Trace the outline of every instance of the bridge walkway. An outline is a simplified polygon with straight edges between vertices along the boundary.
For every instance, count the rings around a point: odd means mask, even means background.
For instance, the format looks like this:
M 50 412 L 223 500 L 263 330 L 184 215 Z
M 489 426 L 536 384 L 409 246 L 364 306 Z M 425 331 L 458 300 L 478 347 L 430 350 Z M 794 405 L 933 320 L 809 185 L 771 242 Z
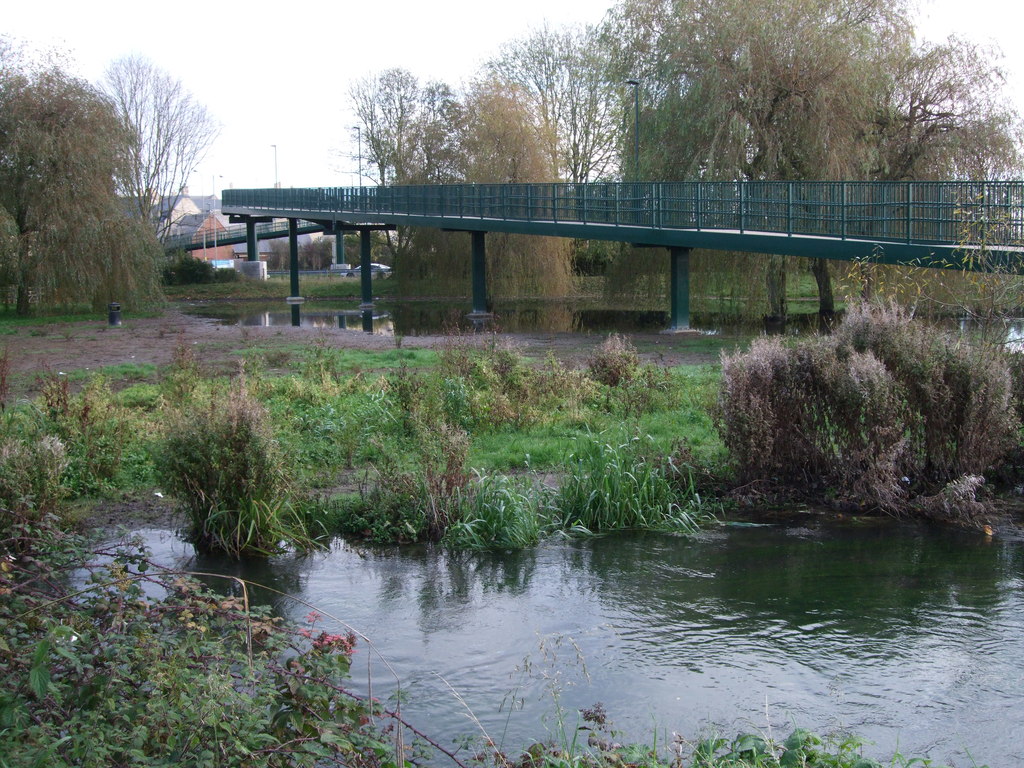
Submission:
M 360 231 L 364 303 L 370 304 L 369 231 L 404 226 L 425 226 L 471 233 L 474 313 L 486 313 L 485 234 L 495 232 L 615 241 L 670 250 L 672 325 L 675 330 L 689 327 L 689 252 L 694 248 L 817 257 L 941 268 L 1024 271 L 1024 182 L 677 182 L 570 184 L 472 184 L 372 187 L 224 190 L 222 210 L 252 229 L 255 223 L 284 218 L 297 233 L 299 221 L 330 231 Z M 298 295 L 297 267 L 293 275 L 293 294 Z

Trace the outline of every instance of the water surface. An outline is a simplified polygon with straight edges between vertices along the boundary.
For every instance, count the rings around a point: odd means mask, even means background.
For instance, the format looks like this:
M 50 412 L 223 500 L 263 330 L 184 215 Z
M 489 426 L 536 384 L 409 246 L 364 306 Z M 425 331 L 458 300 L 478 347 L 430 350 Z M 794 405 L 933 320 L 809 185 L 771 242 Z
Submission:
M 446 741 L 479 731 L 467 716 L 467 706 L 492 737 L 511 749 L 557 730 L 559 709 L 574 724 L 576 708 L 602 702 L 626 739 L 660 742 L 674 730 L 691 737 L 715 728 L 730 736 L 741 730 L 773 728 L 783 735 L 795 724 L 825 732 L 846 727 L 878 744 L 867 753 L 887 758 L 896 750 L 962 766 L 986 763 L 992 767 L 1024 764 L 1024 542 L 881 520 L 829 522 L 813 516 L 800 524 L 716 528 L 692 539 L 656 534 L 613 536 L 582 541 L 550 541 L 531 551 L 481 554 L 450 552 L 431 546 L 373 549 L 338 540 L 328 553 L 238 566 L 196 556 L 168 532 L 149 532 L 158 558 L 204 571 L 232 572 L 302 598 L 367 635 L 393 668 L 409 696 L 403 712 L 413 722 Z M 369 660 L 375 696 L 395 690 L 395 676 L 363 645 L 353 672 L 363 686 Z M 264 592 L 279 612 L 301 622 L 310 608 Z

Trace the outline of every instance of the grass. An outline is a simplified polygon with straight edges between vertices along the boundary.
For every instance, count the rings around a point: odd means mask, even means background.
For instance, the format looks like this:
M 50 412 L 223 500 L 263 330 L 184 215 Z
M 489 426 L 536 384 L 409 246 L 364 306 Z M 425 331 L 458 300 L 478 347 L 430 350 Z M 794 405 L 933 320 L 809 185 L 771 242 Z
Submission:
M 482 479 L 531 470 L 562 478 L 569 473 L 569 459 L 593 434 L 620 444 L 636 434 L 646 434 L 650 450 L 667 456 L 682 439 L 697 458 L 720 456 L 721 448 L 706 410 L 718 381 L 714 369 L 690 366 L 673 369 L 641 363 L 631 351 L 624 376 L 602 384 L 584 363 L 564 364 L 550 354 L 542 361 L 503 345 L 498 337 L 481 345 L 478 338 L 453 337 L 439 349 L 393 348 L 378 351 L 335 348 L 322 336 L 302 344 L 286 337 L 252 338 L 232 333 L 200 348 L 185 343 L 168 367 L 130 362 L 40 380 L 36 405 L 20 400 L 15 409 L 44 413 L 43 431 L 53 427 L 72 449 L 69 494 L 139 491 L 160 476 L 155 457 L 170 435 L 168 425 L 181 423 L 182 412 L 216 414 L 239 367 L 230 358 L 241 359 L 248 393 L 266 412 L 267 437 L 280 452 L 289 480 L 288 498 L 301 507 L 309 497 L 346 489 L 354 472 L 373 479 L 386 464 L 392 477 L 412 476 L 411 487 L 440 488 L 453 493 L 475 471 Z M 444 505 L 463 505 L 466 515 L 476 515 L 472 506 L 509 508 L 520 489 L 489 478 L 461 501 L 445 498 Z M 244 510 L 243 498 L 220 504 L 210 491 L 198 506 L 255 520 L 273 518 L 263 508 Z M 221 439 L 198 439 L 198 425 L 188 424 L 180 445 L 217 453 Z M 195 480 L 206 476 L 212 462 L 197 455 L 187 474 Z M 377 530 L 405 530 L 403 513 L 396 505 L 398 525 L 384 525 Z M 29 423 L 9 410 L 8 425 Z M 278 496 L 261 495 L 260 503 L 271 504 Z M 457 462 L 449 453 L 453 446 L 460 446 Z M 105 390 L 89 386 L 102 378 Z M 185 447 L 170 453 L 180 459 Z M 46 332 L 47 324 L 29 326 Z
M 64 324 L 89 322 L 94 323 L 99 321 L 107 322 L 107 311 L 95 311 L 86 305 L 69 309 L 53 310 L 38 309 L 28 316 L 17 315 L 13 307 L 0 307 L 0 335 L 10 335 L 21 333 L 26 329 L 32 335 L 47 335 L 55 332 L 51 327 Z M 148 310 L 133 310 L 131 314 L 141 317 L 151 317 L 159 315 L 160 309 L 150 309 Z
M 94 375 L 100 375 L 109 380 L 121 382 L 138 382 L 151 380 L 156 378 L 158 370 L 156 364 L 144 363 L 133 363 L 129 362 L 106 366 L 94 370 L 84 369 L 79 369 L 67 372 L 67 376 L 70 381 L 84 381 Z
M 445 543 L 461 548 L 481 550 L 488 549 L 520 549 L 537 545 L 548 524 L 550 492 L 533 484 L 530 478 L 511 478 L 500 475 L 478 475 L 466 489 L 460 503 L 460 518 L 448 528 L 444 538 Z
M 661 462 L 653 444 L 645 438 L 635 437 L 624 442 L 604 441 L 604 434 L 580 442 L 568 463 L 569 472 L 552 504 L 556 512 L 555 526 L 562 529 L 601 532 L 628 529 L 653 529 L 691 533 L 713 516 L 695 492 L 692 477 L 673 477 L 676 469 Z M 684 474 L 687 468 L 677 468 Z
M 479 433 L 475 435 L 470 447 L 469 462 L 474 469 L 491 472 L 517 472 L 528 467 L 535 470 L 548 470 L 560 468 L 571 453 L 577 440 L 589 433 L 584 426 L 556 425 L 545 425 L 531 428 L 507 429 Z

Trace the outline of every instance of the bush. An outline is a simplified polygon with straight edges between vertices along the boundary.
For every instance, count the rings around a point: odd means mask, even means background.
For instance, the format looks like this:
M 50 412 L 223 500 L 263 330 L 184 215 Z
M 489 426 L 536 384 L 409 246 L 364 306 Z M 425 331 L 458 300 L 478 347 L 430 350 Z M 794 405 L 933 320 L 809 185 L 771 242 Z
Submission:
M 918 501 L 939 493 L 951 483 L 959 483 L 943 504 L 929 503 L 928 509 L 949 508 L 951 498 L 966 501 L 978 484 L 961 482 L 961 477 L 978 476 L 1005 457 L 1014 444 L 1018 422 L 1014 414 L 1008 366 L 1002 354 L 989 348 L 972 347 L 911 319 L 900 310 L 863 307 L 849 309 L 846 320 L 832 336 L 785 344 L 778 337 L 757 339 L 749 352 L 723 356 L 723 376 L 719 404 L 719 427 L 741 483 L 807 490 L 835 501 L 897 513 L 914 510 Z
M 266 555 L 278 550 L 282 541 L 301 546 L 309 544 L 301 517 L 286 500 L 282 456 L 268 426 L 266 412 L 241 382 L 224 396 L 213 398 L 204 406 L 180 413 L 170 426 L 159 452 L 158 471 L 168 490 L 176 496 L 186 512 L 191 538 L 201 548 L 225 552 L 233 556 L 245 554 Z
M 51 435 L 44 435 L 24 442 L 6 438 L 0 446 L 0 506 L 17 516 L 38 520 L 44 516 L 56 513 L 59 505 L 67 490 L 62 483 L 62 476 L 68 465 L 65 447 L 59 439 Z M 0 523 L 0 532 L 7 527 Z
M 186 252 L 181 252 L 177 259 L 165 265 L 162 272 L 162 277 L 164 285 L 187 285 L 213 283 L 233 282 L 238 278 L 235 269 L 216 269 L 211 262 L 193 257 Z
M 639 368 L 639 358 L 635 349 L 624 337 L 618 334 L 610 334 L 590 358 L 587 363 L 588 370 L 592 378 L 605 385 L 614 387 L 632 381 L 636 375 Z
M 146 562 L 146 553 L 127 547 L 102 554 L 107 567 L 96 566 L 98 554 L 87 550 L 81 540 L 44 524 L 20 524 L 6 537 L 0 535 L 0 648 L 0 764 L 14 768 L 44 765 L 81 767 L 181 765 L 223 768 L 338 765 L 395 766 L 402 764 L 381 729 L 382 707 L 344 691 L 356 639 L 351 633 L 333 634 L 315 625 L 323 616 L 311 613 L 304 628 L 286 626 L 264 609 L 249 610 L 248 599 L 212 594 L 181 574 L 162 574 Z M 31 557 L 11 557 L 26 546 Z

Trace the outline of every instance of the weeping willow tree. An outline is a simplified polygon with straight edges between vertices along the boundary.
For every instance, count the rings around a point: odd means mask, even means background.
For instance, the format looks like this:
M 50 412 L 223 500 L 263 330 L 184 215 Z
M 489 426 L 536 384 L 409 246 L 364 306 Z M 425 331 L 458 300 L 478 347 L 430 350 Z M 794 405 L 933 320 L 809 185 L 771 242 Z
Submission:
M 466 100 L 465 125 L 462 144 L 465 158 L 465 179 L 470 182 L 515 184 L 549 181 L 556 177 L 551 158 L 536 138 L 537 132 L 520 85 L 491 75 L 478 81 L 471 88 Z M 571 241 L 559 238 L 506 234 L 490 234 L 487 239 L 489 289 L 495 298 L 528 296 L 559 297 L 570 295 L 574 288 Z
M 156 261 L 160 248 L 146 222 L 130 219 L 115 193 L 128 136 L 108 101 L 89 84 L 70 75 L 57 62 L 31 63 L 21 50 L 0 39 L 0 230 L 0 285 L 14 286 L 18 314 L 28 314 L 33 300 L 48 307 L 86 303 L 98 307 L 115 298 L 132 307 L 159 297 Z
M 974 178 L 1019 167 L 1018 119 L 1001 90 L 1002 76 L 994 57 L 954 38 L 939 45 L 916 41 L 907 0 L 623 0 L 610 12 L 604 33 L 612 51 L 611 73 L 619 82 L 633 78 L 641 83 L 639 178 L 661 180 L 792 180 Z M 800 262 L 780 256 L 765 256 L 757 269 L 742 269 L 734 275 L 739 282 L 764 279 L 764 290 L 748 287 L 745 292 L 764 294 L 769 316 L 786 317 L 788 275 Z M 821 311 L 831 311 L 830 263 L 816 258 L 809 264 L 819 289 Z

